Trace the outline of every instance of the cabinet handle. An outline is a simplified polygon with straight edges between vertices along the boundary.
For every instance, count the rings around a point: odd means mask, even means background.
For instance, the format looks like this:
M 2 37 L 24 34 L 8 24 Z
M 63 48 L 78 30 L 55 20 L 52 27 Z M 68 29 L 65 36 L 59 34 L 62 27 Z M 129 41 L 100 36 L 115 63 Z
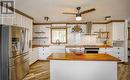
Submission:
M 117 53 L 120 54 L 120 52 Z
M 120 49 L 119 47 L 118 49 Z

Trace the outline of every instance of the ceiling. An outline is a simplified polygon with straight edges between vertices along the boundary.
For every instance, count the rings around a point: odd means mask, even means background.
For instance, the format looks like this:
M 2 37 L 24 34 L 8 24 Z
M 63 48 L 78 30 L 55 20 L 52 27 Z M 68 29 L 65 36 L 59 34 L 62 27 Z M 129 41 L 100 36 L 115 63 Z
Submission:
M 62 22 L 71 21 L 75 21 L 75 17 L 74 15 L 70 15 L 62 14 L 62 12 L 76 12 L 76 7 L 81 6 L 81 11 L 92 8 L 96 8 L 96 11 L 82 15 L 83 19 L 82 21 L 100 21 L 104 20 L 104 17 L 107 16 L 112 16 L 112 19 L 128 19 L 130 22 L 130 4 L 129 6 L 130 0 L 15 0 L 16 2 L 16 9 L 17 9 L 26 13 L 34 18 L 35 22 L 45 22 L 44 19 L 45 16 L 47 16 L 51 19 L 48 21 L 55 22 Z

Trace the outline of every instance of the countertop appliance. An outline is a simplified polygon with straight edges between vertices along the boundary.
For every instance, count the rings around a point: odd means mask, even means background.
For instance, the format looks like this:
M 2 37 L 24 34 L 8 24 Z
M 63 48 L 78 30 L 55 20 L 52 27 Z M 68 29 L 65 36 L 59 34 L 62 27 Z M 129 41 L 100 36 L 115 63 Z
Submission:
M 84 52 L 87 53 L 97 53 L 98 55 L 99 48 L 94 48 L 90 47 L 92 48 L 88 47 L 84 49 Z
M 28 55 L 29 45 L 28 34 L 28 30 L 26 28 L 16 27 L 14 26 L 0 25 L 0 52 L 1 50 L 0 55 L 0 59 L 3 59 L 1 60 L 0 61 L 4 61 L 2 62 L 0 62 L 0 65 L 2 65 L 1 69 L 0 69 L 2 73 L 0 75 L 1 75 L 1 79 L 0 80 L 22 80 L 28 72 L 29 70 L 29 60 Z

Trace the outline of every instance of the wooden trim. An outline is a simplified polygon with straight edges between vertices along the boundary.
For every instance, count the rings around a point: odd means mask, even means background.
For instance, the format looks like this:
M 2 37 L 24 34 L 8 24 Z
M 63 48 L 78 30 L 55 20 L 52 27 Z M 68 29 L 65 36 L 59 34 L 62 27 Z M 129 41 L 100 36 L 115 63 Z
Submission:
M 125 22 L 125 20 L 113 20 L 106 22 L 106 24 L 113 22 Z
M 49 47 L 51 45 L 32 45 L 32 48 L 41 47 Z
M 48 22 L 46 23 L 33 23 L 33 25 L 46 25 L 59 24 L 88 24 L 85 22 Z
M 106 24 L 106 22 L 92 22 L 92 24 Z
M 28 15 L 21 11 L 19 11 L 19 10 L 12 7 L 6 7 L 12 11 L 16 11 L 15 12 L 20 14 L 33 20 L 34 20 L 34 18 Z M 0 6 L 2 6 L 1 4 Z
M 15 12 L 20 14 L 33 20 L 34 20 L 34 18 L 20 11 L 16 9 L 15 8 Z
M 87 22 L 49 22 L 45 23 L 33 23 L 33 25 L 46 25 L 59 24 L 68 24 L 66 25 L 71 24 L 87 24 Z M 106 21 L 102 22 L 92 22 L 92 24 L 107 24 L 113 22 L 125 22 L 125 20 L 112 20 L 105 22 Z

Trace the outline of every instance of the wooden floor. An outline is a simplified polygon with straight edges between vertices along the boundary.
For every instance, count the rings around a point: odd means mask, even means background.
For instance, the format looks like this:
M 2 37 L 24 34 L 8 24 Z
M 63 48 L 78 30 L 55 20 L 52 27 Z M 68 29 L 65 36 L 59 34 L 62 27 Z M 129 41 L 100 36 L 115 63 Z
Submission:
M 35 63 L 31 66 L 30 65 L 30 69 L 29 74 L 22 80 L 50 80 L 50 75 L 49 71 L 50 73 L 49 69 L 50 71 L 49 66 L 49 61 L 38 61 Z M 126 63 L 128 64 L 120 63 L 118 65 L 118 80 L 130 80 L 130 62 Z

